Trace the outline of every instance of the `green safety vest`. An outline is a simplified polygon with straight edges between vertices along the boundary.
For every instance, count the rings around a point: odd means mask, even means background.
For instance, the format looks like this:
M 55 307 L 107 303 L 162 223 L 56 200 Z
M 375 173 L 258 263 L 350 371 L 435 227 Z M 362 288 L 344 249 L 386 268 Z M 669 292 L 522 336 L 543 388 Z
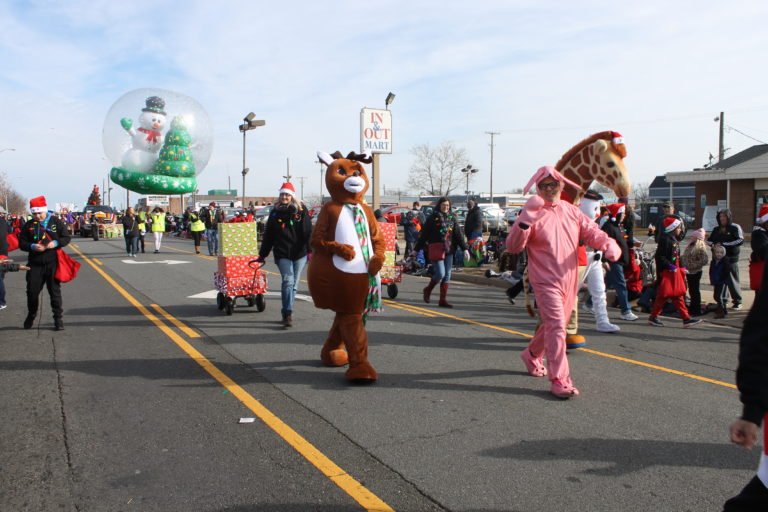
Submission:
M 191 222 L 190 223 L 190 230 L 194 232 L 205 231 L 205 224 L 200 219 L 198 215 L 191 213 L 189 217 Z
M 145 224 L 147 213 L 143 211 L 142 211 L 138 213 L 139 222 L 138 223 L 138 227 L 140 231 L 145 231 L 146 229 L 146 222 Z
M 165 222 L 166 214 L 161 212 L 161 213 L 151 213 L 152 223 L 152 232 L 165 232 Z

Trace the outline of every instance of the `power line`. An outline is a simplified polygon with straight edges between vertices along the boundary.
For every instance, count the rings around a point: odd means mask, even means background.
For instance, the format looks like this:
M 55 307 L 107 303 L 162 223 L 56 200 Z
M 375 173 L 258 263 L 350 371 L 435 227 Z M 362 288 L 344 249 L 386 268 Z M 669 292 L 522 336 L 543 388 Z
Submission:
M 741 131 L 730 125 L 726 125 L 730 132 L 730 130 L 732 130 L 746 137 L 762 144 L 768 144 L 768 143 L 765 142 L 755 138 Z

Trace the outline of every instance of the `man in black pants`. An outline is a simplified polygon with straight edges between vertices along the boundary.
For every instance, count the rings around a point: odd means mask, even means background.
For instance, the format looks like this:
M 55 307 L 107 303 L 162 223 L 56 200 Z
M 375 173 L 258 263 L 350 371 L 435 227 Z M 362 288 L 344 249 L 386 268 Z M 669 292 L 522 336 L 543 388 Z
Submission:
M 48 212 L 45 198 L 41 196 L 30 200 L 30 208 L 33 218 L 24 224 L 19 235 L 19 248 L 29 253 L 28 265 L 30 269 L 27 274 L 27 292 L 28 314 L 24 322 L 24 329 L 31 329 L 39 307 L 39 299 L 43 286 L 47 287 L 50 298 L 54 321 L 55 330 L 64 330 L 62 318 L 63 310 L 60 283 L 54 278 L 58 264 L 58 260 L 56 251 L 67 245 L 70 241 L 70 236 L 66 226 L 58 217 L 54 216 Z
M 750 449 L 755 445 L 760 425 L 765 429 L 768 421 L 768 317 L 765 313 L 768 308 L 768 294 L 763 293 L 758 295 L 744 323 L 740 341 L 739 359 L 736 374 L 736 381 L 743 407 L 741 418 L 733 422 L 730 429 L 730 437 L 732 442 Z M 768 511 L 768 447 L 764 441 L 762 448 L 763 452 L 757 474 L 737 496 L 727 501 L 724 506 L 724 512 Z M 761 286 L 764 290 L 768 285 L 768 272 L 764 271 Z M 768 435 L 763 440 L 768 441 Z
M 731 275 L 727 286 L 731 296 L 732 304 L 732 309 L 738 310 L 742 308 L 742 297 L 740 291 L 740 281 L 738 265 L 740 247 L 744 242 L 744 237 L 742 229 L 739 225 L 732 222 L 732 215 L 730 209 L 724 209 L 717 212 L 716 218 L 718 222 L 718 226 L 714 228 L 707 241 L 708 245 L 720 244 L 726 248 L 726 255 L 731 265 Z

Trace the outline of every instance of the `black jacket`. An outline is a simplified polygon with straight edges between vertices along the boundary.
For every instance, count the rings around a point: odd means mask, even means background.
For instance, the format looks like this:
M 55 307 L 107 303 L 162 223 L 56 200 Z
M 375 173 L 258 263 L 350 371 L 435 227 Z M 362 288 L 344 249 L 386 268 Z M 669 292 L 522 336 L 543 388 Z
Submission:
M 731 211 L 728 209 L 718 211 L 716 218 L 718 221 L 718 225 L 714 228 L 707 241 L 708 245 L 720 244 L 726 248 L 726 257 L 732 260 L 737 260 L 740 252 L 740 246 L 744 243 L 744 238 L 742 228 L 737 224 L 732 223 Z M 719 219 L 721 215 L 726 215 L 728 222 L 723 228 L 719 225 Z
M 206 229 L 217 229 L 219 221 L 219 217 L 220 216 L 216 215 L 217 210 L 207 207 L 203 207 L 199 213 L 200 219 L 204 222 Z
M 764 261 L 768 259 L 768 231 L 757 225 L 752 232 L 751 245 L 752 252 L 750 260 L 753 262 Z
M 124 215 L 122 219 L 122 223 L 124 228 L 124 236 L 131 237 L 135 237 L 140 236 L 140 231 L 138 225 L 139 221 L 135 215 Z
M 669 234 L 665 234 L 664 236 L 660 237 L 655 254 L 655 261 L 658 275 L 661 276 L 661 271 L 668 270 L 670 265 L 676 265 L 683 266 L 680 262 L 680 253 L 678 240 Z
M 275 260 L 286 258 L 294 261 L 306 256 L 309 252 L 312 227 L 311 220 L 305 205 L 301 204 L 300 209 L 297 213 L 292 207 L 289 211 L 273 208 L 268 217 L 264 235 L 259 252 L 260 257 L 266 258 L 273 249 Z
M 468 239 L 473 233 L 478 233 L 482 234 L 483 220 L 483 212 L 477 205 L 467 212 L 464 228 L 464 234 Z
M 57 260 L 56 251 L 68 245 L 70 241 L 70 235 L 66 226 L 58 217 L 49 215 L 47 227 L 44 229 L 41 223 L 34 219 L 28 221 L 23 225 L 19 234 L 19 248 L 29 253 L 28 260 L 28 266 L 41 266 L 45 265 L 56 264 Z M 50 241 L 56 241 L 58 244 L 55 249 L 47 249 L 42 252 L 33 251 L 31 245 L 41 243 L 46 244 Z
M 7 235 L 11 231 L 5 217 L 0 217 L 0 256 L 8 256 L 8 250 Z
M 624 232 L 617 223 L 610 220 L 603 225 L 602 230 L 617 242 L 621 250 L 621 257 L 617 262 L 624 266 L 630 265 L 630 256 L 628 244 Z
M 753 422 L 759 426 L 765 413 L 768 412 L 768 317 L 765 313 L 768 309 L 768 293 L 759 293 L 744 323 L 741 335 L 736 381 L 743 407 L 742 419 Z M 764 272 L 761 284 L 761 290 L 768 290 L 768 272 Z
M 439 212 L 433 212 L 422 227 L 419 238 L 413 250 L 418 251 L 423 249 L 430 243 L 442 242 L 446 240 L 446 233 L 441 231 L 442 225 L 442 217 Z M 458 245 L 464 250 L 468 250 L 465 238 L 458 226 L 456 216 L 450 212 L 448 231 L 450 231 L 448 238 L 450 243 L 449 252 L 453 253 Z

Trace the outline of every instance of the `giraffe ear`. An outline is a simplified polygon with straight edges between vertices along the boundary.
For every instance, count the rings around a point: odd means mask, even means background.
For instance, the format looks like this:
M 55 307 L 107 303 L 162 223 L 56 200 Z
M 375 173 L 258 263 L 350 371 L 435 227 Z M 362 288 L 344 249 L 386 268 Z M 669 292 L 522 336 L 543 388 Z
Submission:
M 603 153 L 607 152 L 609 148 L 609 144 L 607 140 L 599 139 L 594 142 L 594 146 L 597 153 Z

